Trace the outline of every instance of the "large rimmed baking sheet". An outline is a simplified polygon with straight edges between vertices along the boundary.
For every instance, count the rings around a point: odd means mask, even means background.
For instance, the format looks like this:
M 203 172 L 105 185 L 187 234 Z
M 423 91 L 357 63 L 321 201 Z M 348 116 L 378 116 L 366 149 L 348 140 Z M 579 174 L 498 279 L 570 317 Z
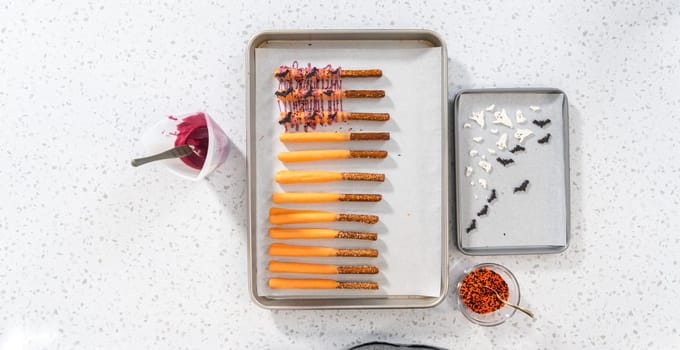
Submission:
M 316 42 L 282 41 L 254 49 L 254 86 L 250 91 L 256 96 L 250 123 L 253 149 L 249 151 L 251 175 L 251 207 L 252 271 L 254 298 L 264 306 L 290 305 L 291 301 L 316 300 L 315 304 L 292 302 L 301 307 L 343 307 L 354 304 L 358 307 L 404 307 L 427 306 L 443 298 L 446 252 L 443 238 L 447 231 L 448 187 L 443 164 L 446 148 L 445 94 L 442 90 L 446 74 L 442 74 L 442 49 L 424 41 L 377 40 L 369 42 L 323 41 Z M 378 291 L 322 290 L 272 290 L 265 283 L 273 275 L 265 269 L 271 258 L 266 254 L 267 248 L 274 241 L 266 235 L 269 228 L 268 211 L 272 204 L 270 197 L 273 191 L 292 191 L 328 191 L 383 194 L 383 201 L 378 203 L 339 203 L 304 205 L 283 205 L 289 208 L 309 208 L 341 212 L 377 214 L 381 219 L 377 225 L 342 223 L 307 226 L 376 231 L 381 236 L 377 242 L 367 242 L 343 240 L 309 241 L 287 241 L 282 243 L 332 246 L 337 247 L 375 247 L 381 251 L 378 259 L 313 258 L 275 258 L 279 260 L 290 260 L 320 263 L 374 263 L 382 269 L 378 276 L 330 276 L 342 280 L 377 280 L 382 288 Z M 382 78 L 343 80 L 344 89 L 385 89 L 387 97 L 380 100 L 345 100 L 345 111 L 389 112 L 393 118 L 387 123 L 355 122 L 337 125 L 323 130 L 390 131 L 393 138 L 388 142 L 300 145 L 284 145 L 278 141 L 278 135 L 283 129 L 277 123 L 279 111 L 273 93 L 279 85 L 272 75 L 274 67 L 295 61 L 321 66 L 331 63 L 346 68 L 381 68 L 384 74 Z M 280 186 L 273 181 L 274 174 L 280 169 L 306 169 L 384 172 L 387 178 L 386 183 L 342 183 Z M 382 161 L 350 160 L 301 164 L 283 164 L 276 159 L 277 152 L 303 148 L 386 149 L 389 153 L 388 158 Z M 420 301 L 400 304 L 387 301 L 395 298 Z M 280 277 L 320 277 L 312 276 L 275 274 Z

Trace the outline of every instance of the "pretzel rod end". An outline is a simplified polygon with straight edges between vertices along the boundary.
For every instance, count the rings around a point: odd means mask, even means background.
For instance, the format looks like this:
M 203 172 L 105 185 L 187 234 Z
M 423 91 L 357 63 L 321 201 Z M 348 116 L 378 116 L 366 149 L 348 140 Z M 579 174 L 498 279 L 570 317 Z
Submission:
M 337 197 L 339 201 L 345 201 L 368 202 L 376 202 L 381 201 L 382 197 L 382 195 L 378 194 L 341 194 Z
M 377 249 L 349 249 L 341 248 L 336 251 L 335 255 L 345 257 L 377 257 L 379 253 Z
M 363 232 L 343 231 L 338 231 L 336 235 L 336 238 L 341 239 L 350 239 L 369 240 L 373 240 L 373 241 L 377 240 L 377 233 L 367 232 Z
M 340 74 L 341 78 L 363 77 L 382 77 L 383 73 L 381 69 L 363 69 L 359 70 L 342 70 Z
M 386 95 L 384 90 L 343 90 L 342 93 L 343 97 L 348 98 L 382 98 Z
M 374 215 L 354 214 L 338 214 L 336 218 L 337 221 L 343 221 L 358 222 L 368 224 L 374 224 L 378 222 L 379 221 L 379 217 Z
M 365 173 L 349 172 L 341 173 L 342 179 L 348 181 L 364 181 L 385 182 L 385 175 L 377 173 Z
M 379 273 L 379 269 L 377 266 L 363 265 L 357 266 L 353 266 L 347 265 L 349 266 L 337 266 L 337 273 L 342 274 L 375 274 Z
M 350 150 L 349 153 L 349 158 L 366 158 L 383 159 L 387 157 L 388 153 L 387 151 L 377 150 Z
M 361 132 L 355 133 L 353 132 L 349 134 L 349 141 L 377 141 L 390 140 L 390 132 Z
M 377 282 L 358 282 L 344 281 L 340 281 L 342 282 L 337 282 L 337 289 L 359 289 L 378 290 L 379 286 Z
M 391 118 L 390 117 L 389 113 L 369 113 L 353 112 L 348 115 L 346 119 L 349 120 L 356 120 L 377 121 L 387 121 Z

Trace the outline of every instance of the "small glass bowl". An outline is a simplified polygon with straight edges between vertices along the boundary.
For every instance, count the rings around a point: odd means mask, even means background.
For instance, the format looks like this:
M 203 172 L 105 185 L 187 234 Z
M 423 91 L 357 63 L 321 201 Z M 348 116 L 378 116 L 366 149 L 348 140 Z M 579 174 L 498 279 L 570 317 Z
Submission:
M 484 268 L 489 269 L 502 277 L 508 285 L 508 289 L 509 297 L 507 301 L 514 304 L 519 305 L 520 299 L 520 291 L 518 283 L 514 275 L 508 269 L 501 265 L 493 263 L 482 263 L 473 266 L 463 271 L 462 277 L 460 278 L 456 287 L 456 295 L 458 303 L 458 307 L 462 314 L 471 322 L 483 326 L 495 326 L 505 322 L 515 314 L 516 309 L 506 305 L 497 310 L 490 313 L 480 314 L 473 311 L 467 306 L 460 295 L 460 289 L 464 278 L 471 272 L 477 269 Z

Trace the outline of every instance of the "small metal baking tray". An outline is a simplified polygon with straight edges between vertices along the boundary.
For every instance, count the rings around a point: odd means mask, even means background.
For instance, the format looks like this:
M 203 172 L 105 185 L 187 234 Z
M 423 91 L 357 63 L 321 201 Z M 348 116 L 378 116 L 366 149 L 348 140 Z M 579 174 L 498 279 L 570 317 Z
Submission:
M 450 225 L 449 127 L 447 89 L 447 55 L 444 41 L 434 32 L 422 30 L 308 30 L 302 31 L 271 31 L 258 34 L 249 43 L 246 54 L 247 144 L 249 231 L 248 245 L 249 289 L 252 300 L 261 307 L 272 309 L 424 308 L 437 305 L 445 298 L 448 287 L 448 248 Z M 354 163 L 323 161 L 318 170 L 385 172 L 386 182 L 378 184 L 315 184 L 311 187 L 282 186 L 273 182 L 274 173 L 282 169 L 312 169 L 282 164 L 275 158 L 278 151 L 301 149 L 299 145 L 283 145 L 277 140 L 282 128 L 277 122 L 279 115 L 273 95 L 277 84 L 272 71 L 280 65 L 290 64 L 294 58 L 302 65 L 324 66 L 329 63 L 357 69 L 380 68 L 385 72 L 381 78 L 343 81 L 343 89 L 384 89 L 386 97 L 379 101 L 344 101 L 345 108 L 356 107 L 359 112 L 391 112 L 393 118 L 377 127 L 369 122 L 337 123 L 324 130 L 389 131 L 392 135 L 391 140 L 381 143 L 343 144 L 348 148 L 372 147 L 388 150 L 389 156 L 383 161 L 375 163 L 358 160 Z M 266 249 L 271 243 L 361 247 L 363 243 L 350 240 L 296 241 L 277 241 L 268 236 L 269 224 L 267 210 L 272 206 L 271 197 L 273 191 L 330 191 L 360 193 L 364 191 L 377 191 L 383 195 L 383 201 L 374 205 L 321 203 L 313 209 L 380 215 L 380 222 L 367 230 L 378 232 L 378 241 L 369 244 L 381 251 L 375 262 L 381 270 L 378 276 L 350 276 L 278 275 L 267 270 L 268 257 Z M 265 283 L 271 277 L 320 278 L 348 279 L 376 278 L 380 285 L 380 291 L 342 291 L 273 290 Z M 364 263 L 356 258 L 320 258 L 304 261 L 317 263 L 331 262 Z M 430 281 L 427 292 L 409 292 L 419 281 Z M 427 243 L 427 252 L 413 249 L 415 239 Z M 321 144 L 314 147 L 327 148 L 332 146 Z M 352 170 L 340 170 L 349 164 Z M 403 274 L 409 274 L 413 279 L 405 279 Z M 410 78 L 415 84 L 404 84 Z M 422 77 L 435 75 L 427 81 Z M 368 55 L 369 50 L 380 51 Z M 419 100 L 411 102 L 415 95 Z
M 481 89 L 459 91 L 453 102 L 454 116 L 453 127 L 455 170 L 457 245 L 462 252 L 469 255 L 530 254 L 535 253 L 559 253 L 568 248 L 570 232 L 568 112 L 567 95 L 560 90 L 549 88 L 517 88 L 513 89 Z M 522 135 L 527 129 L 531 134 L 522 140 Z M 483 168 L 490 165 L 488 172 Z

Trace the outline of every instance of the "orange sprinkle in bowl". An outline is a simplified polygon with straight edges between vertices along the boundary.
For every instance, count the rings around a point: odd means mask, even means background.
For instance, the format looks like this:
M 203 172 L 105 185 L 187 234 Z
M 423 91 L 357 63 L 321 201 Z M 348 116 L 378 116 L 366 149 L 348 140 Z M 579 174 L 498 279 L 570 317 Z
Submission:
M 515 309 L 506 305 L 499 300 L 492 290 L 485 287 L 495 289 L 502 298 L 513 304 L 520 304 L 520 292 L 518 283 L 515 277 L 508 269 L 501 265 L 493 263 L 481 263 L 473 266 L 465 270 L 457 285 L 456 292 L 458 303 L 458 308 L 469 321 L 482 326 L 495 326 L 503 323 L 515 314 Z

